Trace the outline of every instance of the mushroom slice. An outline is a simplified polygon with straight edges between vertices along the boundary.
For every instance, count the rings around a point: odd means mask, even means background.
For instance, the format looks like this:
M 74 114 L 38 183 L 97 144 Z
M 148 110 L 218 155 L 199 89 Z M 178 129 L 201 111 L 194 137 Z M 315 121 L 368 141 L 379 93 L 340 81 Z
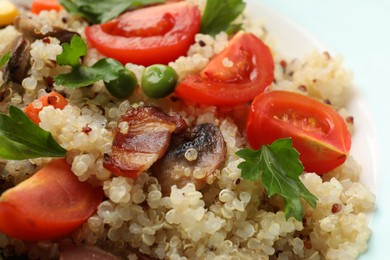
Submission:
M 15 48 L 13 49 L 12 54 L 7 66 L 6 71 L 7 79 L 20 84 L 26 76 L 31 66 L 30 63 L 30 42 L 23 37 L 24 36 L 19 36 L 16 42 Z
M 42 39 L 46 37 L 52 37 L 56 38 L 62 43 L 70 43 L 71 40 L 74 35 L 80 35 L 76 32 L 70 31 L 62 28 L 53 26 L 53 30 L 44 34 L 41 33 L 38 28 L 39 28 L 39 24 L 37 22 L 30 18 L 22 17 L 18 16 L 20 17 L 15 18 L 14 23 L 15 28 L 19 31 L 26 37 L 32 41 L 36 40 L 37 39 Z
M 216 179 L 215 171 L 224 163 L 226 155 L 226 145 L 223 137 L 218 127 L 212 124 L 207 123 L 198 125 L 193 128 L 191 132 L 186 131 L 172 136 L 172 140 L 168 151 L 163 158 L 156 162 L 152 167 L 153 175 L 158 179 L 161 186 L 162 194 L 169 195 L 173 184 L 180 188 L 185 186 L 188 183 L 194 183 L 197 190 L 202 189 L 207 183 L 210 184 Z
M 118 126 L 115 130 L 115 134 L 112 146 L 112 152 L 104 155 L 104 167 L 116 175 L 134 178 L 138 176 L 143 171 L 149 169 L 151 165 L 164 155 L 168 148 L 171 138 L 171 133 L 175 132 L 179 132 L 187 128 L 185 121 L 180 117 L 169 116 L 157 108 L 152 106 L 148 107 L 141 107 L 136 109 L 132 108 L 127 111 L 118 122 Z

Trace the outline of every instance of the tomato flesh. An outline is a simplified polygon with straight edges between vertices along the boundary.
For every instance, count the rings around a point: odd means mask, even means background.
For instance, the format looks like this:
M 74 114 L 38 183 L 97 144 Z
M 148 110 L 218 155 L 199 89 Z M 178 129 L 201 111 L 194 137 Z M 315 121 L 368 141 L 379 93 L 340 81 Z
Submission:
M 48 240 L 56 239 L 66 235 L 83 224 L 96 210 L 103 197 L 103 192 L 101 188 L 94 188 L 87 183 L 80 182 L 76 176 L 71 172 L 71 166 L 67 163 L 65 159 L 58 159 L 51 162 L 28 179 L 3 193 L 0 198 L 0 231 L 11 237 L 23 240 L 31 241 Z
M 271 84 L 274 78 L 273 69 L 274 71 L 274 64 L 272 55 L 268 47 L 259 39 L 251 33 L 240 32 L 231 39 L 227 48 L 219 54 L 197 75 L 190 75 L 184 79 L 176 89 L 175 93 L 178 97 L 198 103 L 221 106 L 240 104 L 251 100 L 256 96 L 265 90 L 266 87 Z
M 146 66 L 154 64 L 167 64 L 181 56 L 186 54 L 189 47 L 194 42 L 195 34 L 199 32 L 201 19 L 199 10 L 196 6 L 183 2 L 148 7 L 126 13 L 113 20 L 101 25 L 93 25 L 86 28 L 86 35 L 91 45 L 97 49 L 103 54 L 109 57 L 116 59 L 124 64 L 129 62 Z
M 342 164 L 345 160 L 351 148 L 351 137 L 344 119 L 330 106 L 309 97 L 296 93 L 284 91 L 272 91 L 274 92 L 263 93 L 254 99 L 248 117 L 246 127 L 247 139 L 252 148 L 257 149 L 261 146 L 266 144 L 270 144 L 277 139 L 291 137 L 295 148 L 300 152 L 300 159 L 307 172 L 314 172 L 321 174 L 328 172 Z

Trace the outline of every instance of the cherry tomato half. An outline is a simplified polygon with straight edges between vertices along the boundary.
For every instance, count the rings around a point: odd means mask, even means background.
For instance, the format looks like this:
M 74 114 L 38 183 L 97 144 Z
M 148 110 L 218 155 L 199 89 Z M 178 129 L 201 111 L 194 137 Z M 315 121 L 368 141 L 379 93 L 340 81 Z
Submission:
M 262 92 L 274 80 L 274 64 L 272 55 L 268 47 L 259 39 L 251 33 L 240 32 L 231 39 L 228 46 L 209 63 L 199 75 L 190 75 L 183 80 L 176 88 L 175 93 L 178 97 L 200 103 L 212 105 L 233 105 L 249 101 Z
M 60 11 L 64 8 L 59 4 L 59 1 L 57 0 L 33 0 L 31 4 L 31 12 L 37 14 L 38 14 L 42 11 L 49 11 L 51 10 Z
M 185 55 L 189 47 L 194 41 L 195 34 L 199 32 L 200 26 L 200 13 L 198 7 L 184 2 L 179 2 L 149 7 L 128 12 L 104 24 L 91 26 L 86 28 L 86 35 L 91 44 L 103 54 L 109 57 L 116 59 L 124 64 L 129 62 L 146 66 L 159 63 L 164 64 L 175 60 L 180 56 Z
M 248 116 L 246 128 L 247 138 L 249 143 L 254 149 L 258 149 L 261 145 L 270 144 L 277 139 L 291 137 L 295 148 L 300 152 L 300 159 L 307 172 L 315 172 L 318 174 L 326 173 L 340 165 L 344 162 L 351 148 L 351 136 L 349 132 L 345 120 L 332 107 L 312 98 L 296 93 L 284 91 L 272 91 L 274 92 L 263 93 L 256 97 L 253 102 Z
M 0 231 L 11 237 L 23 240 L 34 241 L 56 239 L 68 234 L 80 226 L 96 211 L 97 207 L 103 198 L 103 192 L 101 188 L 94 188 L 86 182 L 80 182 L 76 176 L 71 172 L 71 166 L 67 163 L 65 159 L 55 159 L 28 179 L 3 193 L 0 198 Z

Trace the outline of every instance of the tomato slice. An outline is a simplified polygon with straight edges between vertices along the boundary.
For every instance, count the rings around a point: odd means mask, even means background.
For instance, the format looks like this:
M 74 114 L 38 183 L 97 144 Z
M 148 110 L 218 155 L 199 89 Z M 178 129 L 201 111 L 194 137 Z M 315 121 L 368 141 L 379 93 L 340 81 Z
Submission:
M 344 162 L 351 148 L 351 136 L 349 132 L 345 121 L 332 107 L 312 98 L 296 93 L 284 91 L 272 91 L 274 92 L 263 93 L 254 99 L 248 116 L 246 128 L 247 138 L 249 143 L 254 149 L 258 149 L 261 145 L 270 144 L 277 139 L 291 137 L 295 148 L 300 152 L 300 159 L 307 172 L 315 172 L 318 174 L 326 173 L 340 165 Z
M 166 64 L 177 59 L 179 57 L 186 54 L 189 47 L 194 41 L 195 34 L 199 32 L 201 19 L 198 7 L 183 2 L 148 7 L 125 13 L 117 18 L 104 24 L 91 26 L 86 28 L 86 35 L 90 43 L 103 54 L 109 57 L 116 59 L 124 64 L 129 62 L 146 66 L 153 64 Z
M 233 105 L 249 101 L 262 92 L 267 86 L 271 84 L 274 78 L 274 64 L 272 55 L 269 48 L 259 39 L 251 33 L 240 32 L 231 39 L 227 48 L 215 57 L 204 69 L 199 75 L 190 75 L 183 80 L 175 90 L 175 94 L 179 97 L 199 103 L 214 105 Z
M 45 10 L 49 11 L 51 10 L 60 11 L 64 8 L 59 4 L 59 1 L 57 0 L 33 0 L 31 6 L 31 12 L 37 14 L 41 13 L 40 12 Z
M 97 207 L 103 198 L 103 192 L 101 188 L 95 188 L 84 182 L 80 182 L 76 176 L 71 172 L 71 166 L 67 163 L 65 159 L 55 159 L 28 179 L 3 193 L 0 198 L 0 231 L 12 237 L 23 240 L 34 241 L 56 239 L 68 234 L 75 229 L 80 226 L 96 211 Z

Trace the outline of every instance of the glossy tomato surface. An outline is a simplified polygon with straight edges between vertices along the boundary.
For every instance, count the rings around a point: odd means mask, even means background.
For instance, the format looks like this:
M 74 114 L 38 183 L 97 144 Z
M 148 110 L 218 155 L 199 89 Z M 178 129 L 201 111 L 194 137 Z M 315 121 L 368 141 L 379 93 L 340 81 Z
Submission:
M 71 172 L 71 166 L 67 163 L 65 159 L 58 159 L 51 162 L 28 179 L 3 193 L 0 198 L 0 231 L 11 237 L 23 240 L 34 241 L 56 239 L 68 234 L 72 231 L 80 226 L 96 211 L 97 207 L 103 198 L 103 192 L 101 188 L 94 188 L 87 183 L 79 181 L 77 177 Z
M 248 116 L 246 128 L 247 138 L 249 143 L 254 149 L 258 149 L 261 145 L 270 144 L 277 139 L 291 137 L 295 148 L 300 152 L 300 159 L 307 172 L 314 172 L 321 174 L 328 172 L 343 163 L 351 148 L 351 136 L 349 132 L 345 121 L 332 107 L 312 98 L 296 93 L 284 91 L 271 91 L 273 92 L 263 93 L 256 97 L 253 102 Z
M 200 26 L 200 13 L 198 7 L 184 2 L 172 3 L 144 8 L 125 13 L 117 18 L 104 24 L 91 26 L 86 28 L 86 35 L 90 43 L 103 54 L 109 57 L 116 59 L 124 64 L 129 62 L 146 66 L 153 64 L 167 64 L 168 62 L 176 60 L 179 56 L 185 55 L 189 47 L 194 41 L 195 34 L 199 32 Z
M 265 88 L 272 83 L 274 76 L 273 72 L 274 68 L 274 64 L 272 55 L 268 47 L 259 39 L 251 33 L 240 32 L 231 39 L 227 47 L 212 60 L 199 75 L 191 75 L 185 78 L 175 90 L 175 94 L 179 97 L 199 103 L 213 105 L 233 105 L 243 103 L 251 100 L 257 95 L 264 91 Z

